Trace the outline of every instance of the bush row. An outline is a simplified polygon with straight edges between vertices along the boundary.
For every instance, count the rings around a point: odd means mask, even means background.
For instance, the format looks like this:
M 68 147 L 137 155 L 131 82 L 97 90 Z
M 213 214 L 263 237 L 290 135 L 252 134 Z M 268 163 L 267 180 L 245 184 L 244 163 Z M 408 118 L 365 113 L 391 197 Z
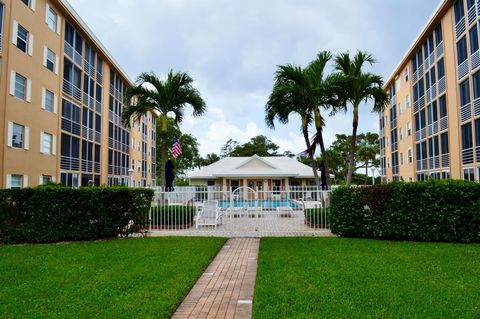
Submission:
M 410 183 L 396 183 L 388 185 L 374 187 L 356 188 L 341 187 L 332 192 L 329 220 L 332 232 L 340 236 L 381 239 L 417 241 L 468 242 L 480 242 L 480 185 L 472 182 L 464 181 L 445 180 Z
M 0 190 L 0 242 L 11 243 L 19 243 L 24 242 L 37 243 L 84 240 L 90 240 L 114 237 L 120 235 L 126 236 L 143 228 L 148 224 L 147 217 L 154 191 L 147 189 L 111 188 L 86 188 L 74 189 L 62 187 L 40 187 L 20 190 Z

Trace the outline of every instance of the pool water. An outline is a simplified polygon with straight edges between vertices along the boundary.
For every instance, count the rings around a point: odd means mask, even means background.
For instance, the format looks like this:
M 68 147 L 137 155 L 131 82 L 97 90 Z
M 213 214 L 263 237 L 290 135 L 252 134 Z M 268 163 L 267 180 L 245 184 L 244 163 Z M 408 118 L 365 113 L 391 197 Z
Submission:
M 256 200 L 258 201 L 252 200 L 235 200 L 233 203 L 233 207 L 240 208 L 242 207 L 246 208 L 251 207 L 255 207 L 261 208 L 266 210 L 271 209 L 275 209 L 278 207 L 290 207 L 293 209 L 302 209 L 302 205 L 299 204 L 294 201 L 290 200 Z M 219 202 L 219 207 L 226 209 L 231 207 L 231 202 L 229 201 L 223 200 Z

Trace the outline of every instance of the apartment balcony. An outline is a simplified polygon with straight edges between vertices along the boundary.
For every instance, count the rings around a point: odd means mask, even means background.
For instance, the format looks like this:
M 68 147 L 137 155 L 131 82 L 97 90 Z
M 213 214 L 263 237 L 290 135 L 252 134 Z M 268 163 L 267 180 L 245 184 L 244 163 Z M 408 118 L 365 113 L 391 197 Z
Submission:
M 468 59 L 464 61 L 458 66 L 458 80 L 462 79 L 464 77 L 468 74 L 469 70 L 468 65 Z
M 446 154 L 442 154 L 440 158 L 441 158 L 440 161 L 441 159 L 441 164 L 442 168 L 447 168 L 451 165 L 450 164 L 449 154 L 448 153 Z
M 474 151 L 473 147 L 468 149 L 462 150 L 462 164 L 464 165 L 468 164 L 472 164 L 474 161 Z
M 440 131 L 443 131 L 448 129 L 448 117 L 444 117 L 440 119 Z
M 86 73 L 92 77 L 95 77 L 96 71 L 94 66 L 85 59 L 84 60 L 84 69 L 85 73 Z
M 92 172 L 93 170 L 93 162 L 88 160 L 83 160 L 82 158 L 82 172 Z
M 474 115 L 475 117 L 480 116 L 480 98 L 477 98 L 477 99 L 473 101 L 474 113 Z
M 480 146 L 477 146 L 476 149 L 476 160 L 478 164 L 480 161 Z
M 435 84 L 433 84 L 430 88 L 426 90 L 426 103 L 428 104 L 433 100 L 435 99 L 437 95 L 436 90 L 437 85 Z
M 426 138 L 427 136 L 427 128 L 424 128 L 418 131 L 416 131 L 415 136 L 415 138 L 416 142 L 417 142 Z
M 103 80 L 103 78 L 102 73 L 97 71 L 96 74 L 96 76 L 97 82 L 101 84 Z
M 64 41 L 64 53 L 79 66 L 81 67 L 82 65 L 82 59 L 83 61 L 82 55 L 78 52 L 66 41 Z
M 94 162 L 94 173 L 100 173 L 101 169 L 101 167 L 100 163 L 96 162 Z
M 438 126 L 438 122 L 434 122 L 434 123 L 428 125 L 427 130 L 428 128 L 428 135 L 431 136 L 439 132 Z
M 465 32 L 466 28 L 466 23 L 465 18 L 463 18 L 456 24 L 455 28 L 456 38 L 459 39 L 461 35 Z
M 101 142 L 101 132 L 99 132 L 95 131 L 95 142 L 98 144 L 102 143 Z
M 443 57 L 444 51 L 443 40 L 442 42 L 438 44 L 435 50 L 436 51 L 436 55 L 437 59 L 441 58 L 442 55 Z
M 396 105 L 396 95 L 392 97 L 390 101 L 390 106 L 393 107 Z
M 71 96 L 77 100 L 80 101 L 82 100 L 82 94 L 81 89 L 76 86 L 72 83 L 66 79 L 63 79 L 63 92 L 66 94 Z
M 94 137 L 95 133 L 93 129 L 89 128 L 86 126 L 82 126 L 82 136 L 83 138 L 88 140 L 89 141 L 94 141 Z
M 468 21 L 469 25 L 471 25 L 476 22 L 477 16 L 477 4 L 475 4 L 470 9 L 469 8 L 467 13 Z
M 380 153 L 381 153 L 381 157 L 384 157 L 386 154 L 386 149 L 385 148 L 381 148 Z
M 460 115 L 461 121 L 462 123 L 467 121 L 471 119 L 472 116 L 471 105 L 472 104 L 468 103 L 460 108 Z
M 391 144 L 391 148 L 392 150 L 390 151 L 394 152 L 398 151 L 398 143 L 396 142 Z
M 72 120 L 65 118 L 62 117 L 62 121 L 61 126 L 62 130 L 72 133 L 72 134 L 80 136 L 81 132 L 81 125 L 78 123 L 72 121 Z
M 93 97 L 92 97 L 88 94 L 84 92 L 83 95 L 83 104 L 89 108 L 93 110 L 94 110 L 95 105 Z
M 427 58 L 424 62 L 425 68 L 427 70 L 429 70 L 431 66 L 433 66 L 435 63 L 435 52 L 432 52 Z
M 110 95 L 115 96 L 115 89 L 113 84 L 110 84 Z
M 61 169 L 73 171 L 79 171 L 80 169 L 80 160 L 77 158 L 70 157 L 66 156 L 61 156 L 60 161 L 60 165 Z
M 446 78 L 445 76 L 441 78 L 438 82 L 438 94 L 441 95 L 446 91 Z
M 95 100 L 95 109 L 97 113 L 101 114 L 102 112 L 102 105 L 101 101 Z
M 430 157 L 428 160 L 428 167 L 430 170 L 439 169 L 440 167 L 440 157 L 438 156 L 434 156 L 436 157 Z
M 424 160 L 417 160 L 417 171 L 423 171 L 428 169 L 428 160 L 426 159 L 422 159 Z

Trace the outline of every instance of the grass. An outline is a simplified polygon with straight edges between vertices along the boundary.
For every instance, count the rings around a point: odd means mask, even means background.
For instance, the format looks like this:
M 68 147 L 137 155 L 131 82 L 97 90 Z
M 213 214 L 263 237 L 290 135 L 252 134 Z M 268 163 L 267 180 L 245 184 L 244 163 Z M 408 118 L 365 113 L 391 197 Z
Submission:
M 173 312 L 224 243 L 226 239 L 212 238 L 147 238 L 33 246 L 0 246 L 0 318 L 168 318 Z
M 393 242 L 332 238 L 328 239 L 306 238 L 266 238 L 261 241 L 254 307 L 254 318 L 466 318 L 480 318 L 480 245 L 440 244 Z

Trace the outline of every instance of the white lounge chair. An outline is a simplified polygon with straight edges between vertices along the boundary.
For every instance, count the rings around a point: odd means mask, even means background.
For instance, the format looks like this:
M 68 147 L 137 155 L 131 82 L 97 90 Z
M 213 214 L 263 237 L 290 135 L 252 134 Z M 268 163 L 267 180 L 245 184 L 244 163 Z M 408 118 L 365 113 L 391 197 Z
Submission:
M 279 216 L 280 217 L 293 217 L 293 208 L 289 206 L 280 206 L 282 207 L 277 207 L 276 209 Z
M 217 200 L 208 200 L 204 202 L 203 207 L 197 211 L 196 226 L 197 230 L 201 226 L 214 226 L 215 230 L 221 221 L 221 211 Z

